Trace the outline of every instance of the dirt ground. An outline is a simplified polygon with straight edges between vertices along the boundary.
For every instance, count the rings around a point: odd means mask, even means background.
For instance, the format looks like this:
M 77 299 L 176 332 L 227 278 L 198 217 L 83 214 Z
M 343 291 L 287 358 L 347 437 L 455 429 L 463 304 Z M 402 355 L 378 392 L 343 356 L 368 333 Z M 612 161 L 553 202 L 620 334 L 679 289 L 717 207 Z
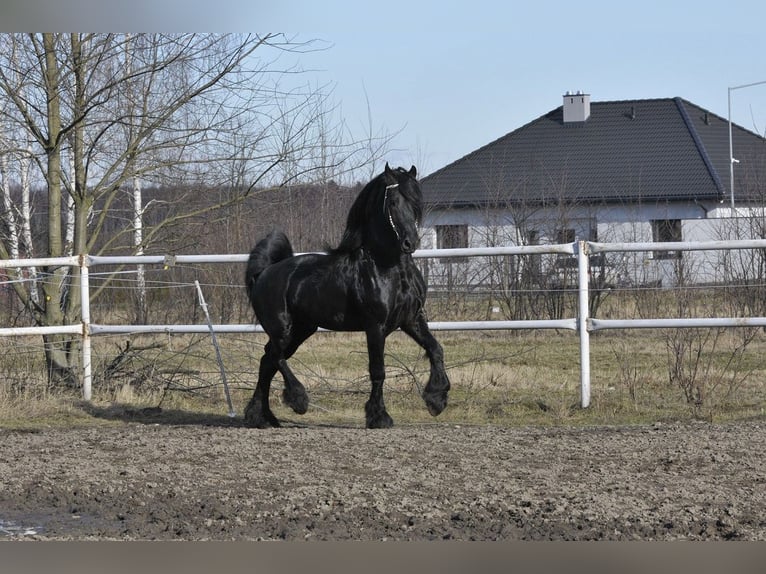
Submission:
M 766 420 L 726 424 L 691 423 L 619 428 L 502 428 L 447 425 L 399 426 L 389 430 L 293 425 L 266 431 L 243 428 L 240 418 L 167 425 L 156 412 L 114 425 L 63 430 L 0 431 L 0 539 L 148 540 L 563 540 L 766 540 Z

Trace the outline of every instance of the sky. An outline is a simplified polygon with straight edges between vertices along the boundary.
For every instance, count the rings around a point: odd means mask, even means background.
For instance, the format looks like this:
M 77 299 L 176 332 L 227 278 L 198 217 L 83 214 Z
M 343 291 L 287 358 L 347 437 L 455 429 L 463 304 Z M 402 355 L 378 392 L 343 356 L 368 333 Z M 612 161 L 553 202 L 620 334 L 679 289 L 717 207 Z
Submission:
M 482 2 L 415 1 L 353 2 L 302 0 L 216 0 L 134 0 L 128 3 L 99 0 L 73 0 L 65 10 L 55 3 L 53 11 L 37 7 L 43 0 L 5 0 L 3 32 L 15 23 L 30 29 L 140 31 L 222 31 L 259 32 L 276 29 L 294 34 L 298 40 L 315 40 L 324 49 L 301 55 L 300 62 L 307 80 L 329 85 L 343 120 L 354 133 L 393 133 L 392 148 L 385 158 L 393 165 L 416 165 L 423 176 L 561 106 L 563 93 L 580 90 L 591 95 L 592 102 L 628 99 L 682 97 L 726 119 L 728 88 L 761 81 L 765 84 L 731 91 L 733 122 L 763 135 L 766 130 L 766 5 L 762 0 L 733 0 L 715 3 L 695 1 L 541 0 Z M 21 23 L 13 20 L 14 10 L 21 11 Z
M 682 97 L 723 117 L 728 117 L 728 88 L 763 81 L 764 85 L 732 90 L 732 121 L 763 135 L 766 127 L 766 3 L 761 0 L 720 3 L 643 0 L 639 2 L 565 1 L 540 0 L 521 2 L 441 2 L 441 8 L 413 1 L 410 9 L 396 10 L 371 3 L 369 7 L 317 21 L 317 35 L 331 42 L 331 48 L 312 57 L 328 79 L 336 83 L 334 95 L 340 100 L 347 123 L 367 123 L 367 102 L 375 125 L 397 133 L 392 164 L 416 163 L 422 173 L 429 173 L 561 106 L 564 92 L 581 90 L 595 101 L 649 98 Z M 320 28 L 329 21 L 330 30 L 323 35 Z

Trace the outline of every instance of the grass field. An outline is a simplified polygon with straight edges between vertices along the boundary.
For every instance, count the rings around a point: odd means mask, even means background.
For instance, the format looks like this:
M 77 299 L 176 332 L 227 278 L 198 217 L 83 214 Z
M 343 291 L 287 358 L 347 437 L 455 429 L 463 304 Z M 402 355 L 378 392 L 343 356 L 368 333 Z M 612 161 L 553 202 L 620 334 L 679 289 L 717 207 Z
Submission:
M 591 406 L 581 410 L 579 342 L 576 333 L 544 331 L 435 333 L 444 346 L 447 367 L 452 383 L 449 407 L 437 418 L 431 418 L 418 394 L 428 378 L 428 363 L 417 346 L 400 332 L 389 337 L 386 349 L 387 378 L 384 398 L 397 424 L 420 423 L 482 425 L 621 425 L 696 418 L 720 421 L 764 416 L 766 405 L 766 335 L 761 331 L 727 330 L 688 330 L 609 331 L 591 336 Z M 94 339 L 93 404 L 118 411 L 160 406 L 164 413 L 218 417 L 228 412 L 221 375 L 209 336 L 150 336 L 127 337 Z M 272 404 L 278 417 L 290 421 L 323 424 L 364 425 L 363 406 L 369 392 L 366 346 L 362 334 L 320 333 L 309 339 L 289 362 L 310 393 L 311 408 L 302 418 L 281 406 L 279 374 L 272 388 Z M 4 378 L 0 385 L 0 427 L 15 428 L 103 423 L 88 414 L 76 389 L 50 389 L 45 381 L 42 353 L 30 341 L 26 346 L 17 340 L 0 340 Z M 262 335 L 218 335 L 235 411 L 240 416 L 256 382 L 258 363 L 266 337 Z

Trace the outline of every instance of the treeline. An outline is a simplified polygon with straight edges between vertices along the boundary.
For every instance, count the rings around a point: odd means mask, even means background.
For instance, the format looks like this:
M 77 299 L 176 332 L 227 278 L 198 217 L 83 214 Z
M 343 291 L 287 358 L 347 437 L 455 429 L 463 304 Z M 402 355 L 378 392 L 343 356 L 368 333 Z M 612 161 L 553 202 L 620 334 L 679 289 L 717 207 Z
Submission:
M 350 205 L 362 184 L 343 186 L 330 182 L 325 184 L 291 186 L 254 192 L 245 199 L 220 208 L 213 213 L 194 218 L 183 218 L 170 225 L 176 208 L 173 202 L 168 203 L 165 213 L 154 213 L 164 224 L 161 235 L 146 252 L 156 254 L 225 254 L 248 253 L 259 239 L 273 229 L 280 229 L 287 234 L 296 252 L 320 251 L 337 244 L 340 239 Z M 178 286 L 189 286 L 197 279 L 203 285 L 214 322 L 226 323 L 247 323 L 254 319 L 243 288 L 244 264 L 211 264 L 187 267 L 147 269 L 147 323 L 202 322 L 195 290 Z M 129 283 L 122 282 L 122 289 L 112 289 L 96 303 L 100 308 L 125 309 L 125 322 L 131 322 L 136 293 Z M 194 212 L 198 201 L 201 207 L 211 201 L 225 202 L 226 197 L 210 198 L 211 194 L 226 194 L 218 190 L 195 190 L 192 194 L 185 190 L 155 190 L 157 196 L 178 197 L 188 203 L 183 210 Z M 125 296 L 131 298 L 133 305 L 124 305 Z M 115 307 L 112 302 L 123 303 Z M 183 298 L 179 304 L 179 293 Z
M 249 252 L 257 240 L 273 229 L 280 229 L 287 233 L 296 252 L 323 250 L 339 242 L 350 205 L 363 184 L 347 186 L 332 182 L 255 190 L 241 200 L 239 192 L 196 186 L 179 187 L 155 186 L 144 189 L 145 206 L 144 223 L 146 242 L 145 255 L 235 254 Z M 157 266 L 147 268 L 147 321 L 151 323 L 189 322 L 197 319 L 196 299 L 191 297 L 188 305 L 173 305 L 177 285 L 188 285 L 197 280 L 206 286 L 217 320 L 228 322 L 250 321 L 251 317 L 245 298 L 231 293 L 229 286 L 242 284 L 243 265 L 217 264 L 192 267 L 176 267 L 169 269 Z M 130 267 L 95 268 L 92 286 L 94 312 L 109 310 L 110 318 L 94 318 L 104 322 L 135 322 L 136 289 Z M 133 215 L 130 195 L 127 191 L 110 206 L 104 216 L 100 238 L 91 255 L 134 255 L 129 222 Z M 33 211 L 33 251 L 37 257 L 45 255 L 47 213 L 43 204 L 44 192 L 33 194 L 36 199 Z M 8 287 L 0 290 L 4 310 L 3 325 L 31 325 L 20 302 Z M 91 216 L 95 221 L 103 207 L 96 205 Z M 211 203 L 223 206 L 212 212 L 204 211 Z M 236 199 L 228 202 L 229 195 Z
M 346 186 L 332 182 L 301 185 L 255 190 L 242 199 L 241 193 L 201 186 L 154 186 L 143 189 L 145 207 L 143 221 L 145 239 L 144 254 L 236 253 L 248 251 L 257 239 L 272 229 L 279 228 L 288 234 L 295 249 L 301 251 L 320 250 L 338 242 L 352 200 L 362 187 L 362 183 Z M 133 208 L 128 190 L 108 205 L 94 205 L 89 218 L 93 221 L 103 218 L 98 238 L 90 255 L 133 255 L 135 251 L 132 236 Z M 32 248 L 24 250 L 22 256 L 47 257 L 47 230 L 48 216 L 44 189 L 32 193 Z M 5 227 L 7 220 L 0 218 L 0 234 L 8 233 Z M 210 205 L 222 206 L 212 212 L 208 210 Z

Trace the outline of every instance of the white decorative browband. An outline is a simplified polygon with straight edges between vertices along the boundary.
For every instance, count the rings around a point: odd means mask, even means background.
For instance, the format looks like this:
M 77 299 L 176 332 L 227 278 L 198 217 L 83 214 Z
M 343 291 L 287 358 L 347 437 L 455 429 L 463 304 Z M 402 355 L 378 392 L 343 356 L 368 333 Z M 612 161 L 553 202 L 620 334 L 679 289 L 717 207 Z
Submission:
M 389 189 L 398 187 L 399 183 L 397 183 L 386 186 L 384 196 L 384 204 L 383 208 L 388 218 L 389 223 L 394 232 L 399 242 L 401 239 L 390 212 L 390 209 L 388 209 L 388 191 Z

